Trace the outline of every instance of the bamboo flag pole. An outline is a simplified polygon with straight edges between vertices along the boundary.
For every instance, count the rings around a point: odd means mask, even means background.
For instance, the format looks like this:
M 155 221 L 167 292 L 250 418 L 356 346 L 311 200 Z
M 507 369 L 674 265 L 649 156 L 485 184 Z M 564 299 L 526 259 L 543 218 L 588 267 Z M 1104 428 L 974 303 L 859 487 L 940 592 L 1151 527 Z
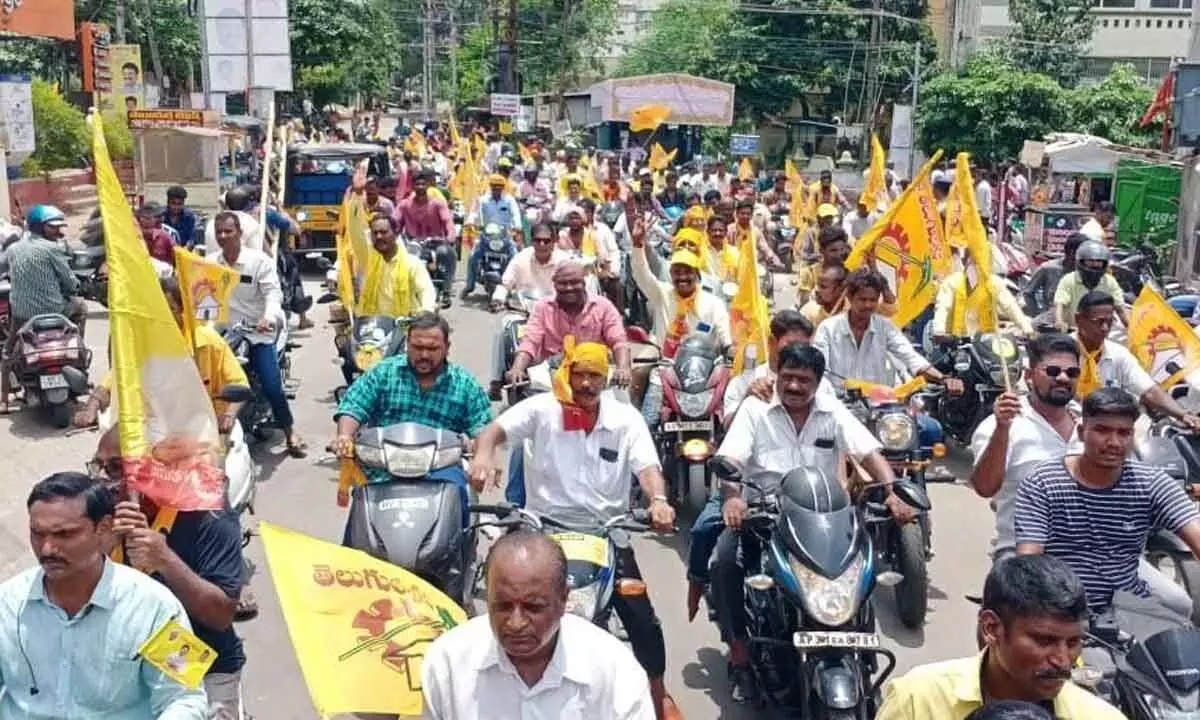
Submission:
M 273 98 L 268 107 L 267 118 L 267 132 L 261 178 L 261 193 L 259 207 L 259 223 L 265 235 L 267 226 L 267 210 L 269 202 L 271 162 L 274 154 L 273 146 L 275 126 L 275 104 Z M 272 249 L 271 254 L 275 254 Z

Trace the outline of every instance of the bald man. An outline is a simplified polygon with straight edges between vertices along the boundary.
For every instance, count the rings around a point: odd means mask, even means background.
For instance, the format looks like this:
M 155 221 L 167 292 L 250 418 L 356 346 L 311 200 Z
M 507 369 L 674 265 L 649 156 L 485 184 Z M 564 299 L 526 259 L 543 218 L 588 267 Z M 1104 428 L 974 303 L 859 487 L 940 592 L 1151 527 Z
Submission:
M 518 532 L 505 535 L 493 545 L 486 564 L 488 615 L 476 617 L 441 636 L 429 647 L 422 664 L 422 688 L 426 718 L 437 720 L 534 717 L 547 718 L 584 716 L 620 720 L 653 720 L 655 716 L 647 676 L 631 652 L 621 642 L 582 617 L 564 614 L 568 594 L 567 561 L 559 544 L 538 532 Z

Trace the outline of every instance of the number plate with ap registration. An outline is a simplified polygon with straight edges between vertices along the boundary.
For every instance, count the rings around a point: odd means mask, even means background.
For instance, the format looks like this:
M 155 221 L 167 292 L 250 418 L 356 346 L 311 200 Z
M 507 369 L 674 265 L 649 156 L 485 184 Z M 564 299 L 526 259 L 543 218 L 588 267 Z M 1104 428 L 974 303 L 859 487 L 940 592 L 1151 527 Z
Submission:
M 704 432 L 713 430 L 713 420 L 711 419 L 692 421 L 669 421 L 663 424 L 663 432 L 675 432 L 679 431 L 684 432 Z
M 795 632 L 793 640 L 794 646 L 801 649 L 826 648 L 845 648 L 872 649 L 880 647 L 880 641 L 878 635 L 871 633 L 845 632 Z

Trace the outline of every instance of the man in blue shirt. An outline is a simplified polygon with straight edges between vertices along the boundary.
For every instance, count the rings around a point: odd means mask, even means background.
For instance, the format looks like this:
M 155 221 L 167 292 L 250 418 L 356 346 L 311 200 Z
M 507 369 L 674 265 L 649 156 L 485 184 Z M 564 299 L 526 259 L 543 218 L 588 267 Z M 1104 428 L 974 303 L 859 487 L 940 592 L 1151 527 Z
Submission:
M 499 227 L 505 243 L 504 251 L 510 260 L 517 252 L 515 241 L 522 233 L 522 213 L 518 202 L 514 196 L 506 191 L 509 182 L 503 175 L 494 174 L 489 177 L 489 193 L 480 198 L 478 216 L 468 220 L 468 223 L 484 229 L 494 224 Z M 474 290 L 479 269 L 489 245 L 488 238 L 485 234 L 475 246 L 470 257 L 465 284 L 460 297 L 465 301 Z
M 196 231 L 197 217 L 193 210 L 186 206 L 187 192 L 184 187 L 176 185 L 167 188 L 167 207 L 163 222 L 165 226 L 171 228 L 176 234 L 180 245 L 190 248 L 197 243 Z
M 109 561 L 105 553 L 113 528 L 113 499 L 107 488 L 81 473 L 65 472 L 49 476 L 35 485 L 27 499 L 31 548 L 39 564 L 0 584 L 0 687 L 0 720 L 39 718 L 95 718 L 99 720 L 143 720 L 148 717 L 175 720 L 204 720 L 209 716 L 204 691 L 188 689 L 142 658 L 139 648 L 171 620 L 191 628 L 183 606 L 169 589 L 138 570 Z

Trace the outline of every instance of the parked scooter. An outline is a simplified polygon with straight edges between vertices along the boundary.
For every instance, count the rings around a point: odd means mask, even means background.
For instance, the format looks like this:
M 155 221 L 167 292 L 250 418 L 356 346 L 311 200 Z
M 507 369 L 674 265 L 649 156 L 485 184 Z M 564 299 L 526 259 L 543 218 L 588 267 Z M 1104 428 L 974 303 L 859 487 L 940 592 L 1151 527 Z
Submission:
M 85 346 L 78 327 L 62 314 L 37 315 L 17 329 L 18 337 L 13 349 L 12 374 L 23 391 L 26 405 L 30 407 L 40 407 L 55 427 L 69 427 L 73 413 L 73 402 L 80 394 L 73 391 L 63 370 L 73 367 L 86 375 L 92 356 L 91 351 Z
M 469 509 L 458 486 L 445 475 L 461 471 L 466 449 L 463 439 L 455 433 L 415 423 L 399 423 L 384 427 L 363 427 L 355 435 L 355 458 L 363 470 L 384 470 L 390 478 L 384 482 L 369 482 L 352 490 L 344 544 L 363 551 L 417 574 L 463 606 L 469 608 L 472 592 L 472 569 L 475 557 L 475 532 L 467 521 Z
M 872 718 L 882 702 L 880 689 L 897 664 L 892 652 L 881 646 L 870 598 L 876 584 L 875 543 L 878 537 L 871 528 L 890 524 L 890 514 L 884 504 L 870 501 L 868 492 L 862 492 L 856 505 L 837 481 L 812 468 L 797 468 L 787 473 L 773 493 L 742 477 L 739 468 L 720 456 L 710 462 L 713 474 L 728 482 L 741 483 L 750 491 L 748 515 L 743 520 L 742 533 L 756 536 L 762 548 L 756 563 L 746 568 L 745 593 L 751 667 L 761 705 L 784 708 L 797 716 L 819 718 Z M 914 507 L 927 511 L 930 505 L 923 489 L 901 478 L 892 486 L 897 495 Z M 886 663 L 881 671 L 879 657 Z

